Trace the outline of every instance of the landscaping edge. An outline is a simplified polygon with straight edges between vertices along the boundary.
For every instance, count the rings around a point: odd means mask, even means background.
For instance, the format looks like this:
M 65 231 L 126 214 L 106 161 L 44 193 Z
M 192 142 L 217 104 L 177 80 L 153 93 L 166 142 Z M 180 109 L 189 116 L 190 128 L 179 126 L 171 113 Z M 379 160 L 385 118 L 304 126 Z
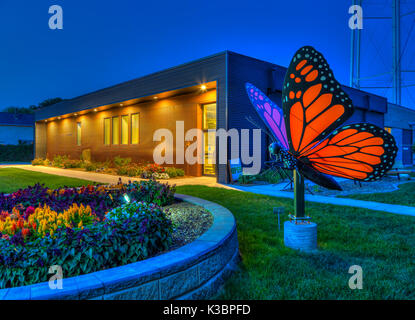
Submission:
M 212 226 L 201 236 L 191 243 L 169 252 L 144 260 L 118 267 L 69 278 L 63 278 L 62 283 L 62 289 L 50 289 L 48 282 L 31 285 L 0 290 L 0 300 L 53 300 L 57 299 L 68 300 L 90 299 L 97 300 L 133 300 L 202 299 L 207 299 L 213 296 L 235 268 L 239 259 L 239 251 L 235 218 L 229 210 L 215 203 L 202 199 L 186 195 L 176 194 L 175 198 L 203 207 L 213 215 L 214 220 Z

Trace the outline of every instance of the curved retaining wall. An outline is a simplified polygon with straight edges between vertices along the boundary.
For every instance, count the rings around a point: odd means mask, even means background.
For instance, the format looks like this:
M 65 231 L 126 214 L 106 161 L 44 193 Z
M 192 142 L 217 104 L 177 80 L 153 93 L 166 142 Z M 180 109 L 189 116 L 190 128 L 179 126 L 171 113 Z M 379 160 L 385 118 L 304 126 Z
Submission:
M 176 194 L 176 198 L 201 206 L 210 211 L 214 217 L 213 224 L 209 230 L 193 242 L 177 249 L 158 256 L 119 267 L 70 278 L 63 279 L 63 289 L 51 290 L 47 282 L 33 285 L 0 290 L 0 300 L 30 300 L 69 299 L 149 299 L 154 300 L 163 299 L 204 299 L 213 296 L 235 267 L 239 257 L 238 244 L 235 219 L 229 210 L 217 204 L 201 199 L 185 195 Z

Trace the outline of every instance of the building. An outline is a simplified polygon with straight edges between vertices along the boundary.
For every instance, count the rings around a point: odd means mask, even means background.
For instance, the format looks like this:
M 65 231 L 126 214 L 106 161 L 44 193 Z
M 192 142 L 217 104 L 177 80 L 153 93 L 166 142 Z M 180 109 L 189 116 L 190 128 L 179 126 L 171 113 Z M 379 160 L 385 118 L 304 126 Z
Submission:
M 34 139 L 34 124 L 35 120 L 34 115 L 30 114 L 17 114 L 4 112 L 0 112 L 0 145 L 16 145 L 20 143 L 33 143 Z
M 104 161 L 118 155 L 132 158 L 136 161 L 153 161 L 153 150 L 160 142 L 153 141 L 153 132 L 159 128 L 167 128 L 176 133 L 176 121 L 184 121 L 184 129 L 199 128 L 207 135 L 207 129 L 234 129 L 255 128 L 246 118 L 251 117 L 260 123 L 259 118 L 251 104 L 245 90 L 245 83 L 250 82 L 269 95 L 271 99 L 281 105 L 281 91 L 286 68 L 274 64 L 232 52 L 227 51 L 168 69 L 75 98 L 36 111 L 36 157 L 52 157 L 57 154 L 65 154 L 78 159 L 84 149 L 90 149 L 93 160 Z M 367 121 L 383 127 L 387 104 L 386 99 L 360 90 L 344 87 L 356 106 L 356 110 L 350 122 Z M 229 181 L 228 168 L 226 164 L 209 165 L 174 165 L 184 168 L 187 174 L 192 176 L 209 175 L 216 175 L 219 182 L 224 183 Z M 267 152 L 268 138 L 262 133 L 261 140 L 261 161 L 265 161 L 268 156 Z M 206 148 L 205 158 L 211 157 L 217 145 L 214 143 Z M 176 146 L 175 154 L 183 149 L 185 146 Z
M 415 110 L 404 107 L 390 103 L 388 105 L 388 110 L 385 116 L 385 121 L 384 125 L 386 130 L 390 132 L 394 137 L 397 143 L 399 150 L 394 164 L 398 167 L 402 165 L 404 166 L 413 164 L 413 157 L 412 146 L 415 140 L 415 133 L 414 129 L 415 123 Z

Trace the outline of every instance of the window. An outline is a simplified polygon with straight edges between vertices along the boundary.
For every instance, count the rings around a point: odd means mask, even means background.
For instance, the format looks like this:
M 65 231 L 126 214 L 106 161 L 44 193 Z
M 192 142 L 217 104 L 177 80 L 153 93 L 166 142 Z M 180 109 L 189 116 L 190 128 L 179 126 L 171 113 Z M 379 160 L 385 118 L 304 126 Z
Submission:
M 393 128 L 388 127 L 384 127 L 384 130 L 390 133 L 391 135 L 392 129 Z
M 129 120 L 129 116 L 127 115 L 123 115 L 121 118 L 121 144 L 125 145 L 128 144 L 129 140 L 128 133 Z
M 131 119 L 131 143 L 134 144 L 138 144 L 139 142 L 139 115 L 138 113 L 136 114 L 132 114 Z
M 209 104 L 203 105 L 203 129 L 207 130 L 208 129 L 216 129 L 216 103 L 211 103 L 213 104 Z
M 78 122 L 77 125 L 77 146 L 81 146 L 81 122 Z
M 203 121 L 204 143 L 204 156 L 203 175 L 215 175 L 216 168 L 214 163 L 215 157 L 216 144 L 215 137 L 216 132 L 212 129 L 216 129 L 216 102 L 211 104 L 206 104 L 202 106 L 203 112 Z
M 111 127 L 111 120 L 110 118 L 106 118 L 105 120 L 104 118 L 104 144 L 106 145 L 110 145 L 111 141 L 111 131 L 110 133 Z
M 118 145 L 120 141 L 120 133 L 119 122 L 119 118 L 118 116 L 112 118 L 112 144 L 114 145 Z

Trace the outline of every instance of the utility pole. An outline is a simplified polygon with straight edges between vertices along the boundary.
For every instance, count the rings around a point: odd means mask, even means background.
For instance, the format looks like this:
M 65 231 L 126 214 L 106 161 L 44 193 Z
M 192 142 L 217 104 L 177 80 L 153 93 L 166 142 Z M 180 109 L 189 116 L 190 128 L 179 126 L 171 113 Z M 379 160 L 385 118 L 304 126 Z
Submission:
M 362 30 L 357 28 L 351 30 L 351 40 L 350 75 L 349 86 L 361 89 L 374 89 L 376 90 L 383 89 L 387 90 L 381 95 L 387 96 L 390 101 L 398 105 L 402 105 L 407 97 L 411 97 L 411 95 L 403 96 L 403 89 L 415 87 L 415 83 L 404 83 L 403 74 L 415 72 L 411 66 L 403 70 L 402 65 L 403 57 L 408 56 L 407 49 L 413 38 L 413 30 L 415 33 L 415 17 L 413 20 L 407 34 L 403 35 L 403 31 L 401 27 L 401 20 L 415 14 L 415 11 L 404 7 L 408 3 L 400 0 L 391 0 L 391 15 L 387 16 L 382 15 L 370 16 L 366 14 L 367 7 L 374 4 L 361 0 L 351 0 L 352 5 L 358 5 L 362 7 L 363 2 L 365 5 L 365 10 L 364 21 L 371 21 L 370 27 L 382 20 L 391 21 L 392 33 L 392 41 L 391 45 L 392 53 L 392 58 L 391 65 L 385 66 L 388 69 L 381 73 L 361 77 L 361 44 Z M 366 80 L 371 81 L 377 79 L 384 82 L 371 86 L 363 85 Z M 379 48 L 374 47 L 379 56 L 382 48 L 384 51 L 387 46 L 383 45 Z M 389 6 L 389 0 L 384 2 L 384 7 Z M 365 33 L 364 37 L 371 38 L 370 34 Z M 388 79 L 380 79 L 388 75 Z
M 360 64 L 361 58 L 360 60 L 361 38 L 361 29 L 357 28 L 351 30 L 351 49 L 350 72 L 350 82 L 349 86 L 352 87 L 360 88 Z M 355 5 L 362 6 L 362 0 L 352 0 L 353 6 Z
M 392 30 L 393 40 L 392 49 L 393 59 L 392 64 L 393 86 L 393 100 L 396 105 L 401 105 L 401 57 L 400 34 L 400 21 L 401 17 L 400 12 L 400 0 L 392 0 Z

